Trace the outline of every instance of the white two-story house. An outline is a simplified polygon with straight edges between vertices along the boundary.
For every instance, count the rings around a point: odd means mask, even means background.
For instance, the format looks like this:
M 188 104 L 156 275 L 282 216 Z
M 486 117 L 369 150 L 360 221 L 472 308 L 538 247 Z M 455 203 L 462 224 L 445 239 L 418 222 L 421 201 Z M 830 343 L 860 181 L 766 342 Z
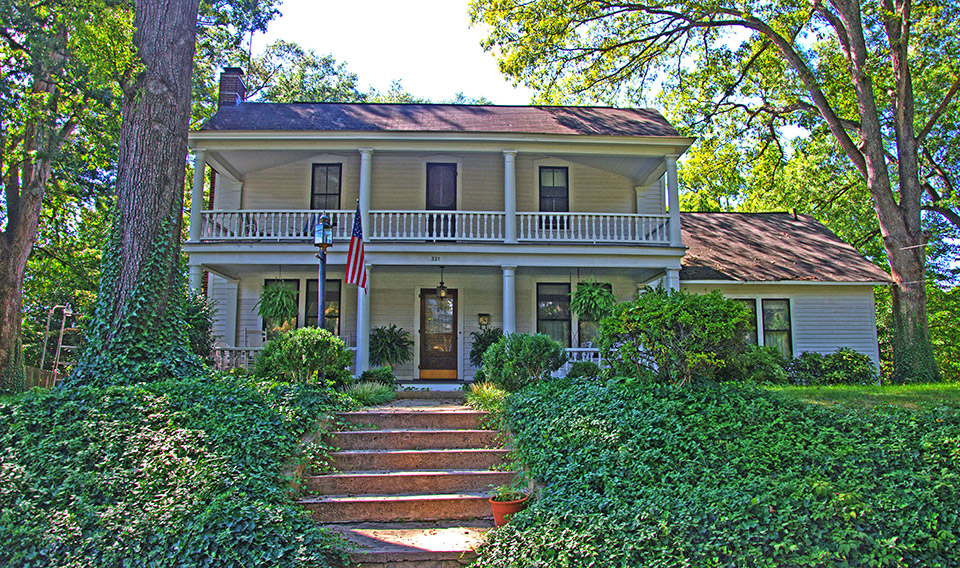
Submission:
M 671 288 L 718 289 L 752 303 L 757 314 L 757 342 L 775 344 L 792 353 L 851 345 L 877 358 L 871 286 L 887 276 L 849 248 L 845 261 L 856 266 L 840 275 L 776 274 L 746 282 L 716 263 L 708 277 L 697 276 L 683 239 L 677 182 L 677 160 L 694 140 L 682 136 L 655 110 L 572 107 L 299 103 L 245 103 L 242 71 L 228 68 L 221 78 L 219 111 L 189 138 L 197 164 L 187 244 L 191 287 L 204 289 L 219 305 L 215 331 L 220 338 L 218 352 L 245 358 L 263 343 L 263 327 L 255 307 L 265 283 L 283 279 L 299 291 L 298 325 L 318 325 L 318 268 L 312 221 L 322 211 L 334 221 L 334 246 L 329 249 L 322 324 L 356 349 L 356 371 L 369 368 L 369 332 L 373 327 L 395 324 L 413 333 L 414 359 L 395 370 L 406 380 L 471 380 L 475 372 L 468 359 L 472 332 L 491 325 L 509 332 L 544 332 L 561 342 L 575 358 L 593 356 L 589 322 L 579 321 L 569 308 L 569 294 L 579 283 L 590 279 L 610 284 L 618 299 L 632 299 L 645 284 L 660 283 Z M 860 328 L 841 337 L 804 343 L 812 333 L 798 327 L 807 315 L 798 312 L 808 297 L 819 297 L 816 313 L 829 316 L 813 328 L 828 330 L 835 304 L 847 305 L 845 322 L 856 321 Z M 365 292 L 343 282 L 347 251 L 358 203 L 362 225 L 368 286 Z M 724 242 L 726 236 L 714 234 L 700 248 Z M 783 231 L 760 222 L 754 231 Z M 681 269 L 695 276 L 681 282 Z

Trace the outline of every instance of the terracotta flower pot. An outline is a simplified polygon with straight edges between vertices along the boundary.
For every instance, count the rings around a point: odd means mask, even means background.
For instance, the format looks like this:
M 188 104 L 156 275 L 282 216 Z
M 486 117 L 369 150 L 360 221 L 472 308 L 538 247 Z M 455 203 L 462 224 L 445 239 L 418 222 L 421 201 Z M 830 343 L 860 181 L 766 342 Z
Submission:
M 514 514 L 526 508 L 530 496 L 527 495 L 521 499 L 513 501 L 497 501 L 492 498 L 489 499 L 493 512 L 496 527 L 500 527 L 506 524 Z

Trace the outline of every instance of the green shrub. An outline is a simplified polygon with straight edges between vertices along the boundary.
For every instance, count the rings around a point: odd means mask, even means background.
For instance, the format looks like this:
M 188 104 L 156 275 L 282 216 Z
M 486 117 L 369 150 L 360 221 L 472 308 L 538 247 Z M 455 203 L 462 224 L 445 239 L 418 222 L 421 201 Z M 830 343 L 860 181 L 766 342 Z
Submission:
M 489 347 L 503 337 L 503 333 L 501 328 L 492 327 L 483 330 L 471 332 L 472 343 L 469 355 L 469 359 L 472 366 L 479 369 L 482 365 L 483 361 L 483 355 Z
M 746 348 L 743 340 L 751 313 L 742 303 L 724 298 L 719 292 L 704 294 L 692 294 L 681 291 L 646 288 L 635 301 L 618 304 L 612 316 L 601 321 L 599 344 L 604 357 L 612 365 L 616 373 L 627 376 L 642 376 L 650 374 L 660 383 L 688 384 L 695 379 L 711 379 L 716 372 Z
M 715 383 L 685 388 L 647 383 L 633 385 L 560 379 L 539 384 L 509 397 L 509 411 L 516 455 L 542 483 L 540 499 L 502 528 L 492 532 L 475 565 L 482 568 L 572 566 L 693 568 L 750 566 L 785 567 L 955 566 L 960 554 L 960 491 L 956 491 L 960 466 L 960 411 L 943 408 L 920 412 L 888 408 L 873 412 L 836 411 L 787 399 L 750 387 Z
M 413 350 L 414 342 L 410 333 L 394 324 L 373 328 L 370 333 L 369 355 L 371 364 L 379 367 L 388 365 L 394 367 L 410 360 L 413 356 Z
M 791 384 L 803 386 L 819 384 L 824 373 L 824 358 L 820 353 L 807 351 L 802 353 L 791 361 L 787 367 L 788 379 Z
M 476 382 L 470 385 L 469 389 L 466 394 L 466 403 L 473 408 L 479 410 L 493 413 L 504 412 L 506 405 L 506 401 L 509 393 L 492 382 Z
M 322 385 L 328 383 L 334 386 L 341 385 L 349 381 L 351 376 L 349 370 L 353 357 L 352 353 L 346 349 L 342 339 L 321 328 L 307 327 L 287 332 L 268 342 L 256 357 L 254 363 L 254 373 L 261 378 L 282 378 L 288 381 L 304 383 L 317 381 Z
M 785 362 L 781 351 L 777 347 L 767 346 L 748 345 L 744 351 L 738 355 L 731 361 L 720 375 L 726 380 L 739 381 L 757 384 L 765 383 L 774 384 L 785 384 L 789 381 Z
M 349 386 L 344 389 L 345 394 L 357 402 L 360 406 L 377 406 L 391 401 L 396 398 L 396 388 L 391 384 L 376 381 L 362 380 Z
M 866 355 L 847 348 L 841 348 L 823 358 L 823 375 L 819 384 L 857 384 L 861 385 L 876 384 L 878 379 L 877 371 L 871 359 Z
M 571 364 L 569 371 L 566 376 L 569 378 L 594 378 L 599 377 L 601 373 L 601 369 L 599 365 L 591 361 L 578 361 Z
M 492 345 L 483 355 L 483 372 L 487 380 L 509 392 L 514 392 L 529 384 L 545 378 L 558 369 L 566 362 L 566 354 L 560 344 L 545 334 L 527 334 L 513 333 L 505 336 Z
M 28 393 L 12 402 L 0 404 L 0 546 L 1 566 L 57 567 L 122 566 L 134 568 L 268 566 L 323 568 L 342 565 L 347 559 L 338 537 L 307 519 L 288 499 L 283 471 L 287 457 L 297 453 L 299 433 L 339 407 L 339 399 L 331 390 L 312 385 L 273 386 L 225 377 L 172 379 L 123 386 L 62 388 Z
M 383 383 L 391 386 L 396 384 L 396 377 L 390 366 L 385 366 L 364 371 L 358 378 L 359 381 L 371 381 Z
M 213 320 L 216 313 L 216 301 L 208 300 L 202 292 L 196 291 L 188 291 L 183 308 L 184 321 L 187 327 L 190 350 L 208 364 L 212 364 L 212 355 L 215 338 L 213 334 Z

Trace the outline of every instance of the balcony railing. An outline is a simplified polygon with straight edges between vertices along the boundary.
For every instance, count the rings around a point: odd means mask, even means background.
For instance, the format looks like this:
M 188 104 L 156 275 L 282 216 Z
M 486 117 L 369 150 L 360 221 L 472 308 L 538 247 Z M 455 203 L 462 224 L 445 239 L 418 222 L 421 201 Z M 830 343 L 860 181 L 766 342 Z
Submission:
M 668 245 L 670 241 L 669 216 L 601 213 L 561 213 L 517 212 L 517 237 L 520 242 L 597 243 Z M 367 240 L 387 242 L 411 241 L 502 242 L 506 239 L 506 214 L 502 212 L 476 211 L 371 211 Z M 323 211 L 297 210 L 234 210 L 232 211 L 202 211 L 200 241 L 235 241 L 312 240 L 316 220 Z M 333 224 L 335 241 L 349 240 L 352 231 L 354 210 L 326 211 Z

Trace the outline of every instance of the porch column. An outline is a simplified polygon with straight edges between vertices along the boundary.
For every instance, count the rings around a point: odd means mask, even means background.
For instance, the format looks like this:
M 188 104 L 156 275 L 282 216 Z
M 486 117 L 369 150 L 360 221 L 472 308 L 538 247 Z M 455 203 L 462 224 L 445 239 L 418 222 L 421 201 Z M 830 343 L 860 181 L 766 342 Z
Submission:
M 505 236 L 506 243 L 517 243 L 516 228 L 516 159 L 517 151 L 513 150 L 507 150 L 503 152 L 505 169 L 504 186 Z
M 665 280 L 666 288 L 670 290 L 679 290 L 680 288 L 679 269 L 669 268 L 666 271 L 666 275 Z
M 190 241 L 198 241 L 200 236 L 201 222 L 201 215 L 203 204 L 203 191 L 205 167 L 205 158 L 206 152 L 198 149 L 195 153 L 193 182 L 191 198 L 190 224 L 188 237 Z
M 369 345 L 370 323 L 370 312 L 372 288 L 372 266 L 365 263 L 367 287 L 366 291 L 361 288 L 357 287 L 357 326 L 356 349 L 356 368 L 355 372 L 358 376 L 364 371 L 369 369 Z
M 226 292 L 222 306 L 224 318 L 224 339 L 230 346 L 235 347 L 242 346 L 238 340 L 237 335 L 238 298 L 239 294 L 239 281 L 235 280 L 221 279 Z
M 371 234 L 370 214 L 371 194 L 371 189 L 372 149 L 359 149 L 361 155 L 359 189 L 359 203 L 361 215 L 361 222 L 364 240 L 369 241 Z
M 677 160 L 678 156 L 675 155 L 665 156 L 666 169 L 668 202 L 670 221 L 670 246 L 682 246 L 680 216 L 680 211 L 678 187 L 677 164 Z
M 503 275 L 503 334 L 516 333 L 516 317 L 515 294 L 515 265 L 502 265 Z

